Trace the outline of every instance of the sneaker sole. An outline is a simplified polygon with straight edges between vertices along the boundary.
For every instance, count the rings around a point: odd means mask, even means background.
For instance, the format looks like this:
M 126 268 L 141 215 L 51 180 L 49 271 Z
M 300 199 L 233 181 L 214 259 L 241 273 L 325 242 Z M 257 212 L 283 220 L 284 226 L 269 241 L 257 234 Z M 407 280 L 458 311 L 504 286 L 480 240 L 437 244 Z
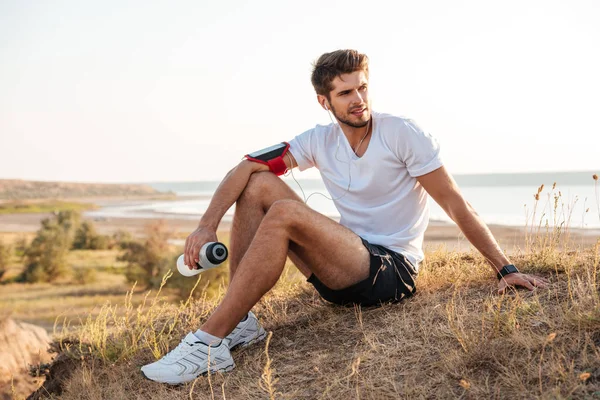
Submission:
M 200 377 L 206 377 L 208 374 L 208 370 L 201 373 L 189 380 L 182 382 L 168 382 L 170 381 L 160 382 L 156 381 L 146 376 L 144 372 L 140 370 L 143 377 L 148 380 L 159 383 L 167 384 L 172 386 L 176 386 L 183 385 L 192 381 Z M 235 368 L 235 363 L 231 363 L 231 364 L 224 367 L 219 367 L 219 369 L 211 370 L 211 373 L 222 372 L 229 372 Z

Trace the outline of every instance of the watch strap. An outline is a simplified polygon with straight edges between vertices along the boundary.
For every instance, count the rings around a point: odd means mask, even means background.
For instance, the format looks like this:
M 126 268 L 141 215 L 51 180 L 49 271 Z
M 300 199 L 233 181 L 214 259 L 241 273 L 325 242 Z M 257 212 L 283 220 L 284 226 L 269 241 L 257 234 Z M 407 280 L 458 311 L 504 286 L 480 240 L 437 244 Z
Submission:
M 505 265 L 499 272 L 498 270 L 497 276 L 498 280 L 500 280 L 507 275 L 514 273 L 518 273 L 519 272 L 515 265 L 511 264 L 507 265 Z

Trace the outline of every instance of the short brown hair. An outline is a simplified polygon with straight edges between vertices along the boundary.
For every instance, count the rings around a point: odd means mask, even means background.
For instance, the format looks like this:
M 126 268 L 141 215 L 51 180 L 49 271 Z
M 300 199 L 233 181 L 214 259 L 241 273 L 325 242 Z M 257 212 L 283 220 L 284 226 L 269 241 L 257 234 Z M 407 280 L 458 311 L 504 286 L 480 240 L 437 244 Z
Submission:
M 364 71 L 368 78 L 368 64 L 369 60 L 367 56 L 355 50 L 339 50 L 321 55 L 317 61 L 313 65 L 313 69 L 311 77 L 312 84 L 317 94 L 324 95 L 329 99 L 329 95 L 333 88 L 332 81 L 337 77 L 343 74 L 351 73 L 357 71 Z

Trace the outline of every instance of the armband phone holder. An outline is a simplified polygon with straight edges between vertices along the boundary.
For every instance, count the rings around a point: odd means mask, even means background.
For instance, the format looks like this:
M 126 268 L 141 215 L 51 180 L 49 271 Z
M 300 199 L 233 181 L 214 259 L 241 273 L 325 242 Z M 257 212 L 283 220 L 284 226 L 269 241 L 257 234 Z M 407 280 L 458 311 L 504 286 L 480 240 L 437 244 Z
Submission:
M 283 142 L 276 145 L 245 155 L 245 158 L 251 161 L 260 163 L 268 166 L 271 172 L 275 173 L 278 177 L 287 171 L 287 167 L 283 158 L 289 149 L 290 145 L 286 142 Z

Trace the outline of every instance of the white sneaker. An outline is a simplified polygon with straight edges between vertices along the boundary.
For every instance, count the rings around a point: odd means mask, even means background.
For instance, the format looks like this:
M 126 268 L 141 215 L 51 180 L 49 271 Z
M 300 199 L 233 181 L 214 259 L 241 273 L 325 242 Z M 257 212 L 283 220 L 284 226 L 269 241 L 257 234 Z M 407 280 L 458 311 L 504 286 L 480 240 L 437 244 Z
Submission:
M 193 333 L 189 333 L 178 346 L 158 361 L 144 366 L 141 369 L 142 374 L 148 379 L 158 382 L 172 384 L 179 384 L 191 381 L 208 372 L 210 367 L 210 373 L 216 372 L 229 371 L 233 369 L 235 365 L 230 353 L 227 339 L 222 340 L 219 344 L 210 346 L 200 341 Z
M 250 311 L 246 320 L 239 323 L 234 329 L 226 338 L 229 342 L 229 349 L 232 350 L 238 347 L 242 347 L 243 348 L 260 341 L 264 339 L 267 334 L 258 321 L 255 315 Z

